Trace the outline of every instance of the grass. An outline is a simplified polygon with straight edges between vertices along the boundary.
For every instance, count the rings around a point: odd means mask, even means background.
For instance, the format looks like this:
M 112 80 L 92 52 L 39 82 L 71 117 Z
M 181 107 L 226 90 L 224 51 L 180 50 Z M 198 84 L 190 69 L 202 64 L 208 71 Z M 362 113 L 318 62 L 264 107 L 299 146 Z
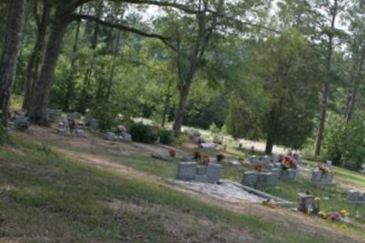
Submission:
M 97 241 L 116 242 L 120 241 L 145 242 L 216 241 L 221 242 L 229 239 L 232 229 L 237 229 L 248 237 L 252 237 L 259 242 L 334 242 L 331 237 L 321 236 L 311 233 L 304 234 L 299 231 L 288 231 L 280 225 L 251 216 L 236 214 L 219 207 L 211 206 L 164 187 L 122 177 L 76 163 L 52 151 L 50 147 L 42 146 L 33 142 L 17 140 L 12 146 L 0 147 L 0 238 L 5 239 L 17 239 L 28 242 L 56 241 L 63 242 Z M 109 206 L 115 202 L 119 202 L 117 208 Z M 129 163 L 135 163 L 139 158 L 134 158 Z M 212 222 L 207 227 L 206 221 Z

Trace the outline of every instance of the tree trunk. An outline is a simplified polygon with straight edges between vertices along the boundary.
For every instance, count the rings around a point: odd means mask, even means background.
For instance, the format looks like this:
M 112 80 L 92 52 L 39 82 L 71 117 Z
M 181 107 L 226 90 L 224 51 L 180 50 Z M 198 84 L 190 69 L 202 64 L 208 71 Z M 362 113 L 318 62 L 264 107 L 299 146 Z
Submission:
M 320 155 L 322 141 L 323 139 L 323 135 L 325 127 L 325 125 L 327 110 L 328 99 L 330 90 L 330 86 L 329 82 L 327 82 L 323 84 L 321 94 L 320 112 L 319 117 L 319 124 L 316 138 L 315 145 L 315 155 L 316 157 Z
M 20 48 L 21 36 L 23 25 L 25 4 L 25 0 L 13 0 L 8 2 L 8 14 L 6 26 L 5 39 L 3 50 L 1 57 L 0 64 L 0 106 L 3 116 L 3 123 L 7 125 L 7 119 L 9 111 L 9 106 L 12 88 L 14 81 L 15 71 L 16 73 L 17 60 Z
M 78 48 L 79 36 L 81 21 L 78 21 L 77 24 L 76 28 L 75 37 L 73 48 L 71 56 L 71 61 L 70 74 L 68 78 L 67 79 L 66 91 L 64 101 L 64 105 L 63 110 L 65 111 L 69 111 L 70 107 L 70 100 L 72 99 L 74 91 L 75 75 L 76 70 L 75 68 L 77 57 Z
M 69 22 L 67 14 L 56 14 L 56 15 L 51 31 L 48 43 L 40 76 L 35 89 L 30 110 L 29 115 L 33 121 L 41 125 L 47 124 L 47 120 L 46 111 L 47 111 L 50 86 L 54 78 L 56 66 L 62 43 L 63 38 L 67 27 Z
M 36 42 L 28 62 L 26 74 L 26 78 L 24 86 L 24 98 L 22 106 L 24 110 L 29 111 L 31 103 L 32 94 L 38 80 L 40 66 L 43 60 L 44 55 L 44 51 L 46 44 L 46 35 L 50 17 L 50 11 L 51 7 L 47 1 L 43 1 L 43 7 L 42 16 L 40 22 L 37 22 L 37 35 Z M 37 14 L 35 9 L 35 19 Z M 34 7 L 37 8 L 37 6 Z
M 328 33 L 329 40 L 327 46 L 326 69 L 326 79 L 322 86 L 321 93 L 320 109 L 319 116 L 319 124 L 316 137 L 315 144 L 315 149 L 314 154 L 316 158 L 320 155 L 322 142 L 325 128 L 326 117 L 327 113 L 328 100 L 330 93 L 330 86 L 332 66 L 333 44 L 333 40 L 334 36 L 332 32 Z M 335 30 L 336 17 L 338 13 L 338 0 L 335 0 L 332 11 L 331 22 L 331 31 Z
M 274 143 L 270 136 L 268 135 L 266 143 L 265 152 L 265 154 L 269 155 L 272 154 L 272 150 L 273 150 Z
M 171 79 L 168 84 L 167 91 L 165 96 L 163 112 L 162 116 L 161 127 L 165 127 L 166 117 L 169 109 L 171 96 L 170 93 L 171 83 L 172 85 Z
M 173 128 L 175 135 L 177 135 L 181 133 L 181 129 L 183 122 L 183 118 L 185 110 L 186 104 L 187 104 L 188 96 L 190 88 L 189 82 L 186 84 L 182 84 L 180 88 L 180 93 L 179 102 L 175 112 L 175 119 L 174 123 Z

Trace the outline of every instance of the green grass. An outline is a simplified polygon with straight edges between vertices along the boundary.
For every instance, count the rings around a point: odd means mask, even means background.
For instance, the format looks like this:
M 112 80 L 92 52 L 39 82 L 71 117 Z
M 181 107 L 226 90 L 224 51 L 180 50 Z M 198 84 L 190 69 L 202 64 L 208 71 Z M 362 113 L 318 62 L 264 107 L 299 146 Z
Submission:
M 334 239 L 313 234 L 304 234 L 299 231 L 288 231 L 281 226 L 271 222 L 264 221 L 256 217 L 236 214 L 218 207 L 210 206 L 167 188 L 122 177 L 99 170 L 87 167 L 69 160 L 53 152 L 51 148 L 24 141 L 17 141 L 11 149 L 0 148 L 0 237 L 21 239 L 27 242 L 57 241 L 64 242 L 97 241 L 116 242 L 120 241 L 141 242 L 176 242 L 189 240 L 223 241 L 224 232 L 232 228 L 242 229 L 260 242 L 332 242 Z M 164 222 L 175 222 L 181 218 L 192 218 L 193 224 L 184 226 L 185 233 L 180 234 L 172 233 L 162 226 Z M 202 232 L 209 231 L 212 227 L 199 223 L 203 219 L 211 221 L 215 227 L 212 233 L 202 240 Z M 120 200 L 122 207 L 116 211 L 107 205 L 114 200 Z M 141 210 L 131 210 L 130 205 L 142 208 Z M 153 208 L 160 209 L 153 212 Z

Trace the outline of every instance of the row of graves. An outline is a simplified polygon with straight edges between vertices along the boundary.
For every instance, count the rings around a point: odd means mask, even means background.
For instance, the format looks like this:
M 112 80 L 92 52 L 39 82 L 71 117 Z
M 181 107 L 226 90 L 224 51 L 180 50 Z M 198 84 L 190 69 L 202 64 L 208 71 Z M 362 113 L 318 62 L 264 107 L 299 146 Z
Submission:
M 295 203 L 266 193 L 265 189 L 276 186 L 279 181 L 293 182 L 297 179 L 302 162 L 299 156 L 289 154 L 286 156 L 251 156 L 248 160 L 253 170 L 244 172 L 241 183 L 221 179 L 223 167 L 222 165 L 223 155 L 218 154 L 216 159 L 210 162 L 207 158 L 196 156 L 190 161 L 180 162 L 178 166 L 177 178 L 178 184 L 185 186 L 194 191 L 228 201 L 236 202 L 240 202 L 244 201 L 269 205 L 277 205 L 287 207 L 292 207 Z M 325 212 L 320 210 L 319 198 L 307 191 L 298 193 L 298 201 L 295 210 L 309 215 L 314 215 L 325 219 L 329 219 L 333 221 L 350 222 L 348 210 L 344 210 L 333 212 Z M 313 186 L 318 187 L 325 187 L 333 185 L 333 174 L 331 170 L 331 162 L 321 164 L 312 171 L 310 181 Z M 352 203 L 358 206 L 365 205 L 365 191 L 354 190 L 350 190 L 344 198 L 347 202 Z

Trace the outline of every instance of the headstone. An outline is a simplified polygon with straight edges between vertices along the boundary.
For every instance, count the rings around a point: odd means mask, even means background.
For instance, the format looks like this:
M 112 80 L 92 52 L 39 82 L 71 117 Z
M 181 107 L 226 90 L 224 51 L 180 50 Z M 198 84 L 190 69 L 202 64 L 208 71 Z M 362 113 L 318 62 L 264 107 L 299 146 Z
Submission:
M 66 136 L 67 134 L 67 129 L 64 127 L 59 127 L 58 130 L 58 134 L 63 135 L 61 136 Z
M 288 170 L 284 170 L 282 171 L 280 179 L 281 179 L 285 181 L 294 181 L 296 177 L 296 172 L 297 174 L 296 170 L 292 169 L 286 169 Z
M 114 134 L 116 133 L 111 132 L 107 132 L 104 136 L 104 137 L 106 140 L 115 141 L 117 138 L 118 137 Z
M 322 173 L 321 171 L 317 170 L 316 170 L 312 172 L 311 183 L 315 185 L 328 185 L 332 184 L 333 176 L 331 173 Z
M 132 137 L 128 132 L 127 134 L 126 132 L 122 134 L 123 138 L 123 141 L 128 142 L 132 142 Z
M 277 154 L 273 154 L 272 157 L 272 161 L 274 164 L 278 162 L 279 160 L 279 156 Z
M 281 170 L 281 163 L 277 162 L 278 163 L 274 163 L 274 168 L 280 168 Z
M 260 172 L 258 173 L 258 177 L 255 187 L 258 188 L 263 188 L 267 187 L 268 183 L 268 179 L 271 174 L 272 173 L 264 172 Z
M 30 125 L 30 121 L 29 117 L 23 116 L 17 116 L 14 120 L 14 125 L 16 129 L 24 130 L 28 129 Z
M 266 182 L 265 186 L 272 187 L 272 186 L 276 186 L 276 183 L 277 185 L 279 179 L 279 175 L 277 174 L 272 173 L 268 173 L 266 176 Z
M 78 137 L 85 137 L 85 131 L 81 129 L 77 129 L 76 128 L 75 133 Z
M 199 175 L 206 175 L 207 173 L 207 166 L 197 166 L 196 169 L 196 174 Z
M 220 164 L 210 163 L 207 167 L 207 172 L 208 182 L 213 183 L 214 183 L 218 182 L 220 178 L 221 170 L 222 166 Z
M 61 110 L 49 109 L 47 111 L 47 120 L 53 122 L 54 122 L 61 117 L 62 112 Z
M 247 186 L 254 187 L 255 187 L 257 182 L 258 176 L 258 172 L 254 171 L 246 171 L 248 172 L 244 172 L 244 174 L 242 184 Z
M 348 191 L 346 199 L 349 201 L 359 201 L 360 196 L 360 192 L 355 190 L 352 190 Z
M 316 214 L 318 213 L 320 209 L 319 208 L 317 203 L 316 205 L 315 197 L 312 195 L 311 195 L 304 193 L 299 193 L 298 196 L 299 196 L 299 200 L 298 211 L 308 214 Z
M 365 192 L 363 192 L 360 194 L 360 198 L 359 196 L 360 201 L 365 203 Z
M 251 164 L 256 163 L 257 162 L 257 158 L 254 154 L 253 156 L 250 156 L 249 160 Z
M 270 157 L 267 155 L 263 156 L 262 156 L 260 161 L 264 164 L 266 165 L 270 163 Z
M 178 168 L 178 174 L 177 178 L 181 180 L 194 180 L 195 178 L 196 173 L 196 169 L 197 165 L 196 162 L 180 162 Z
M 275 175 L 279 178 L 281 175 L 281 169 L 277 168 L 272 168 L 271 171 L 271 173 Z
M 92 130 L 97 131 L 99 128 L 99 121 L 97 119 L 93 118 L 92 118 L 89 123 L 90 127 Z

